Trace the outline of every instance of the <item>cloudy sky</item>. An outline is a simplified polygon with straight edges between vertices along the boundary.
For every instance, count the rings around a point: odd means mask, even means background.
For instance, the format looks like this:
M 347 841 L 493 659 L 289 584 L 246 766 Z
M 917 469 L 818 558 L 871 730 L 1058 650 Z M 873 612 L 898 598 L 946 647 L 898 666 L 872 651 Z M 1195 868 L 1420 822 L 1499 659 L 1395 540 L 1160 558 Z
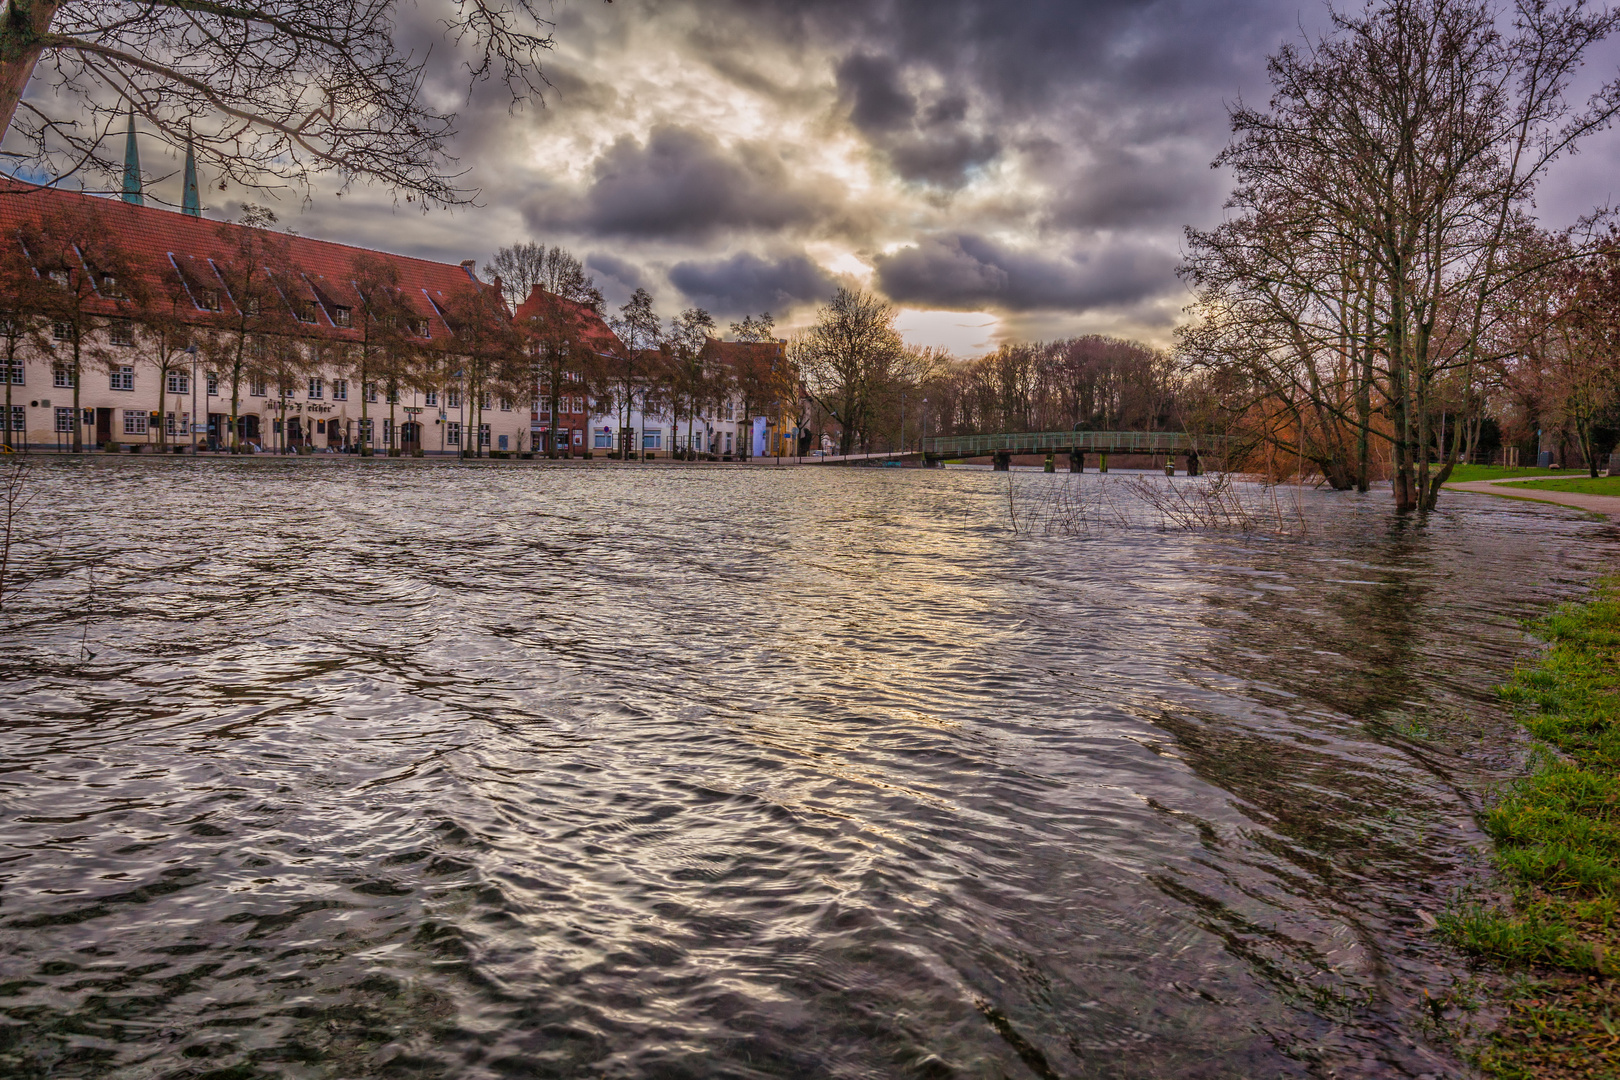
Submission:
M 1268 95 L 1264 60 L 1280 43 L 1321 26 L 1323 8 L 1290 0 L 646 0 L 559 2 L 547 102 L 513 114 L 496 94 L 467 95 L 452 64 L 437 72 L 437 94 L 462 114 L 456 152 L 481 205 L 424 215 L 380 192 L 352 191 L 339 199 L 317 186 L 307 207 L 286 199 L 276 209 L 301 233 L 452 261 L 487 261 L 498 246 L 526 239 L 564 246 L 583 258 L 614 305 L 644 284 L 666 316 L 695 303 L 723 322 L 767 309 L 784 325 L 804 324 L 840 281 L 875 289 L 899 304 L 909 338 L 971 355 L 999 340 L 1103 331 L 1165 343 L 1187 297 L 1174 275 L 1184 227 L 1218 221 L 1229 180 L 1207 166 L 1227 138 L 1226 108 L 1240 96 L 1258 103 Z M 1558 219 L 1605 200 L 1620 165 L 1620 141 L 1606 136 L 1550 184 L 1542 208 Z

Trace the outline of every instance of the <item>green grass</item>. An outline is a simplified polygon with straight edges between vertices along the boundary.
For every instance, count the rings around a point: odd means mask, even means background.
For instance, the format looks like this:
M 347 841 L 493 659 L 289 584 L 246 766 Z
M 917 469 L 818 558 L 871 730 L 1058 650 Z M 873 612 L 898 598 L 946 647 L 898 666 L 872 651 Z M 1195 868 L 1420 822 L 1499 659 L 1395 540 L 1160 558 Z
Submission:
M 1584 475 L 1556 479 L 1532 480 L 1514 484 L 1512 488 L 1519 488 L 1598 495 L 1620 496 L 1620 476 L 1594 478 Z
M 1551 645 L 1535 666 L 1520 669 L 1501 692 L 1516 708 L 1538 747 L 1530 773 L 1509 787 L 1486 817 L 1486 829 L 1496 843 L 1494 861 L 1513 892 L 1511 904 L 1459 903 L 1439 919 L 1441 932 L 1469 952 L 1493 958 L 1532 974 L 1508 996 L 1506 1018 L 1478 1059 L 1485 1071 L 1501 1077 L 1590 1078 L 1620 1076 L 1620 991 L 1610 977 L 1620 972 L 1620 723 L 1620 583 L 1608 581 L 1586 603 L 1564 606 L 1535 628 Z
M 1525 476 L 1542 476 L 1555 475 L 1548 469 L 1532 467 L 1512 467 L 1489 465 L 1460 464 L 1455 466 L 1447 482 L 1463 482 L 1502 479 Z

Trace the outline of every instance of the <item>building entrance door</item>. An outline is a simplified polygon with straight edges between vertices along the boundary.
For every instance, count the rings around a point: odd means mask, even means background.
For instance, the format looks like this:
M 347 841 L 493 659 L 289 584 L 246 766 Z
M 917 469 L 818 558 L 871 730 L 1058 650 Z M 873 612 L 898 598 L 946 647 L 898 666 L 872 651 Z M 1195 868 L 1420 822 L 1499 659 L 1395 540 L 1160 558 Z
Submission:
M 95 413 L 96 444 L 104 444 L 112 439 L 112 418 L 113 410 L 109 408 L 96 408 Z
M 404 422 L 400 429 L 401 445 L 403 453 L 410 454 L 420 448 L 422 425 L 417 422 Z

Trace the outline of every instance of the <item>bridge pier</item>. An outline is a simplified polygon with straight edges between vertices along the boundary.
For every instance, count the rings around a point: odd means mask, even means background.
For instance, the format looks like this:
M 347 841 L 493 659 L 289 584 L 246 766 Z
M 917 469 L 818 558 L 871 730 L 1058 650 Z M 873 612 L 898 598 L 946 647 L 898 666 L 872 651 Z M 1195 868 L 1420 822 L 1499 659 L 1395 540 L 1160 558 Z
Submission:
M 993 471 L 1010 471 L 1010 452 L 1004 451 L 999 451 L 994 453 L 993 458 Z
M 1069 455 L 1069 471 L 1072 473 L 1084 473 L 1084 453 L 1077 449 L 1072 449 Z
M 1050 452 L 1046 455 L 1044 466 L 1044 472 L 1049 473 L 1055 472 L 1055 455 Z
M 1099 472 L 1105 475 L 1108 471 L 1108 454 L 1102 451 L 1099 455 Z
M 1196 451 L 1189 451 L 1186 457 L 1186 474 L 1190 477 L 1196 477 L 1201 475 L 1201 467 L 1199 457 Z

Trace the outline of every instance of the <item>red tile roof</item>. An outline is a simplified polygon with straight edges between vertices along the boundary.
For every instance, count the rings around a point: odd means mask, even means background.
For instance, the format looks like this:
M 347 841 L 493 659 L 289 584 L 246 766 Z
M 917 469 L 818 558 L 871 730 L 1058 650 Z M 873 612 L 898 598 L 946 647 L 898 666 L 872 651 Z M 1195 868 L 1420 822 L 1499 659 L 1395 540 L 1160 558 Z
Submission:
M 550 304 L 557 304 L 579 320 L 580 328 L 579 336 L 583 344 L 599 353 L 624 354 L 625 348 L 600 315 L 593 309 L 586 305 L 564 299 L 535 286 L 528 297 L 517 307 L 514 317 L 518 322 L 534 316 L 543 315 Z
M 0 179 L 0 242 L 15 242 L 20 229 L 39 225 L 51 212 L 93 206 L 112 234 L 154 284 L 172 283 L 179 277 L 193 287 L 219 288 L 222 306 L 229 306 L 228 292 L 210 260 L 225 258 L 234 241 L 233 233 L 251 227 L 197 218 L 166 210 Z M 353 284 L 355 257 L 368 254 L 383 258 L 395 268 L 406 303 L 428 320 L 434 339 L 451 336 L 442 316 L 443 307 L 458 290 L 493 287 L 476 281 L 467 268 L 301 236 L 274 234 L 287 243 L 291 262 L 299 273 L 300 283 L 292 300 L 317 300 L 316 322 L 308 331 L 328 337 L 359 337 L 358 330 L 338 328 L 332 321 L 334 307 L 356 308 L 361 304 Z M 208 323 L 213 316 L 200 309 L 196 313 L 198 323 Z

